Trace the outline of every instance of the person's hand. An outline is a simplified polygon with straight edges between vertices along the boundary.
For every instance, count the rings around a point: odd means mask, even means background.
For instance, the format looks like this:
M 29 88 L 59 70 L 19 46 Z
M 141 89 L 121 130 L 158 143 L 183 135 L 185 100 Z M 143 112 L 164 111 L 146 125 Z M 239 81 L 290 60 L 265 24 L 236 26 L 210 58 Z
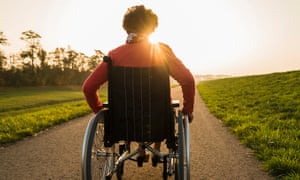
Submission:
M 188 116 L 189 123 L 191 123 L 193 120 L 193 114 L 191 113 L 187 113 L 183 111 L 183 114 Z
M 187 114 L 188 116 L 189 123 L 192 123 L 193 119 L 194 118 L 192 113 Z

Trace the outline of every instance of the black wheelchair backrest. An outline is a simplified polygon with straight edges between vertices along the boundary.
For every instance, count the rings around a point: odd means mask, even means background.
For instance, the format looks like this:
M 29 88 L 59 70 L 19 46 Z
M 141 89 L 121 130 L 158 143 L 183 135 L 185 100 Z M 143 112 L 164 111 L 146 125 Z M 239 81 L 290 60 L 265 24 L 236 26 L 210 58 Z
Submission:
M 139 67 L 129 67 L 113 66 L 110 58 L 105 56 L 105 60 L 108 64 L 108 105 L 109 109 L 105 123 L 105 140 L 108 144 L 117 142 L 121 140 L 143 142 L 157 142 L 166 139 L 172 139 L 174 135 L 174 121 L 171 109 L 170 90 L 169 74 L 167 66 Z

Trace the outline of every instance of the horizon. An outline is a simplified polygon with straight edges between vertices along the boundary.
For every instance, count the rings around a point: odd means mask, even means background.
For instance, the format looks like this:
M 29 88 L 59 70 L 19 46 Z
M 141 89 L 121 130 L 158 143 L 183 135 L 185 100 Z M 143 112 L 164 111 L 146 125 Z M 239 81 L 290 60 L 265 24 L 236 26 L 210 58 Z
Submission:
M 105 53 L 125 42 L 126 34 L 122 27 L 122 18 L 128 7 L 133 5 L 144 4 L 147 8 L 151 8 L 159 17 L 159 25 L 153 35 L 157 39 L 168 44 L 192 73 L 197 74 L 224 74 L 236 76 L 263 74 L 300 70 L 300 51 L 299 47 L 300 37 L 300 1 L 294 0 L 289 1 L 271 0 L 256 0 L 249 2 L 241 2 L 237 0 L 229 0 L 225 2 L 216 0 L 195 2 L 191 0 L 184 1 L 180 0 L 159 2 L 160 1 L 131 1 L 117 0 L 117 2 L 89 0 L 84 1 L 80 0 L 75 1 L 67 0 L 48 0 L 44 1 L 26 0 L 20 2 L 16 0 L 0 0 L 0 13 L 1 25 L 0 29 L 8 39 L 9 46 L 0 48 L 9 53 L 16 52 L 25 47 L 25 43 L 20 40 L 21 33 L 28 30 L 32 30 L 42 36 L 41 45 L 48 52 L 52 51 L 57 47 L 70 47 L 89 56 L 93 54 L 95 49 L 99 49 Z M 169 3 L 172 3 L 171 9 Z

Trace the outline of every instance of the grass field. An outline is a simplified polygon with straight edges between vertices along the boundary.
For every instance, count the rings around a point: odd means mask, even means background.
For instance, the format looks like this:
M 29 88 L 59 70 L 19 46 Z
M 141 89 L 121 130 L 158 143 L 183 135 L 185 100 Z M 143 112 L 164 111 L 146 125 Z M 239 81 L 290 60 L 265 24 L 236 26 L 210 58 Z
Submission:
M 293 71 L 295 72 L 278 73 L 266 75 L 231 78 L 199 82 L 198 87 L 199 93 L 212 113 L 226 124 L 241 140 L 246 145 L 254 150 L 258 159 L 262 160 L 265 166 L 271 173 L 280 178 L 287 179 L 300 179 L 300 71 Z M 0 88 L 0 144 L 10 143 L 31 135 L 33 135 L 49 127 L 72 119 L 76 117 L 82 116 L 91 112 L 85 101 L 80 87 L 21 87 L 19 88 Z M 105 87 L 99 94 L 104 101 L 107 93 Z
M 22 87 L 18 88 L 0 88 L 0 144 L 13 142 L 28 136 L 33 135 L 51 126 L 82 116 L 91 112 L 91 111 L 85 101 L 80 87 Z M 104 88 L 100 93 L 101 99 L 106 100 L 106 89 Z
M 295 72 L 277 73 L 265 75 L 231 78 L 200 82 L 197 87 L 200 95 L 204 100 L 211 112 L 220 119 L 240 138 L 243 143 L 254 150 L 258 159 L 262 160 L 266 168 L 274 175 L 283 179 L 300 179 L 300 71 L 293 71 Z

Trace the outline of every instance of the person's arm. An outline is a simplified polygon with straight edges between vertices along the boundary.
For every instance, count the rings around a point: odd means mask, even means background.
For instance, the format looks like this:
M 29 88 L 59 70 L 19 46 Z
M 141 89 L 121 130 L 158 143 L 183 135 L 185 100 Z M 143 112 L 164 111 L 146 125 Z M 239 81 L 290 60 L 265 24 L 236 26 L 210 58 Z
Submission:
M 183 101 L 183 111 L 184 113 L 190 115 L 192 118 L 192 115 L 194 107 L 195 85 L 195 81 L 193 76 L 191 73 L 184 65 L 175 55 L 170 48 L 166 45 L 164 45 L 164 49 L 165 49 L 168 55 L 168 62 L 170 74 L 180 85 L 182 89 L 184 103 Z
M 170 71 L 170 75 L 179 83 L 182 89 L 184 103 L 183 101 L 183 112 L 187 114 L 191 114 L 193 113 L 194 105 L 195 87 L 195 83 L 193 75 L 190 72 L 178 59 L 173 59 L 169 64 Z
M 102 104 L 100 99 L 98 95 L 98 90 L 102 84 L 104 84 L 107 80 L 107 63 L 103 62 L 89 75 L 89 76 L 85 81 L 82 88 L 84 95 L 88 104 L 95 114 L 96 113 L 102 109 Z

